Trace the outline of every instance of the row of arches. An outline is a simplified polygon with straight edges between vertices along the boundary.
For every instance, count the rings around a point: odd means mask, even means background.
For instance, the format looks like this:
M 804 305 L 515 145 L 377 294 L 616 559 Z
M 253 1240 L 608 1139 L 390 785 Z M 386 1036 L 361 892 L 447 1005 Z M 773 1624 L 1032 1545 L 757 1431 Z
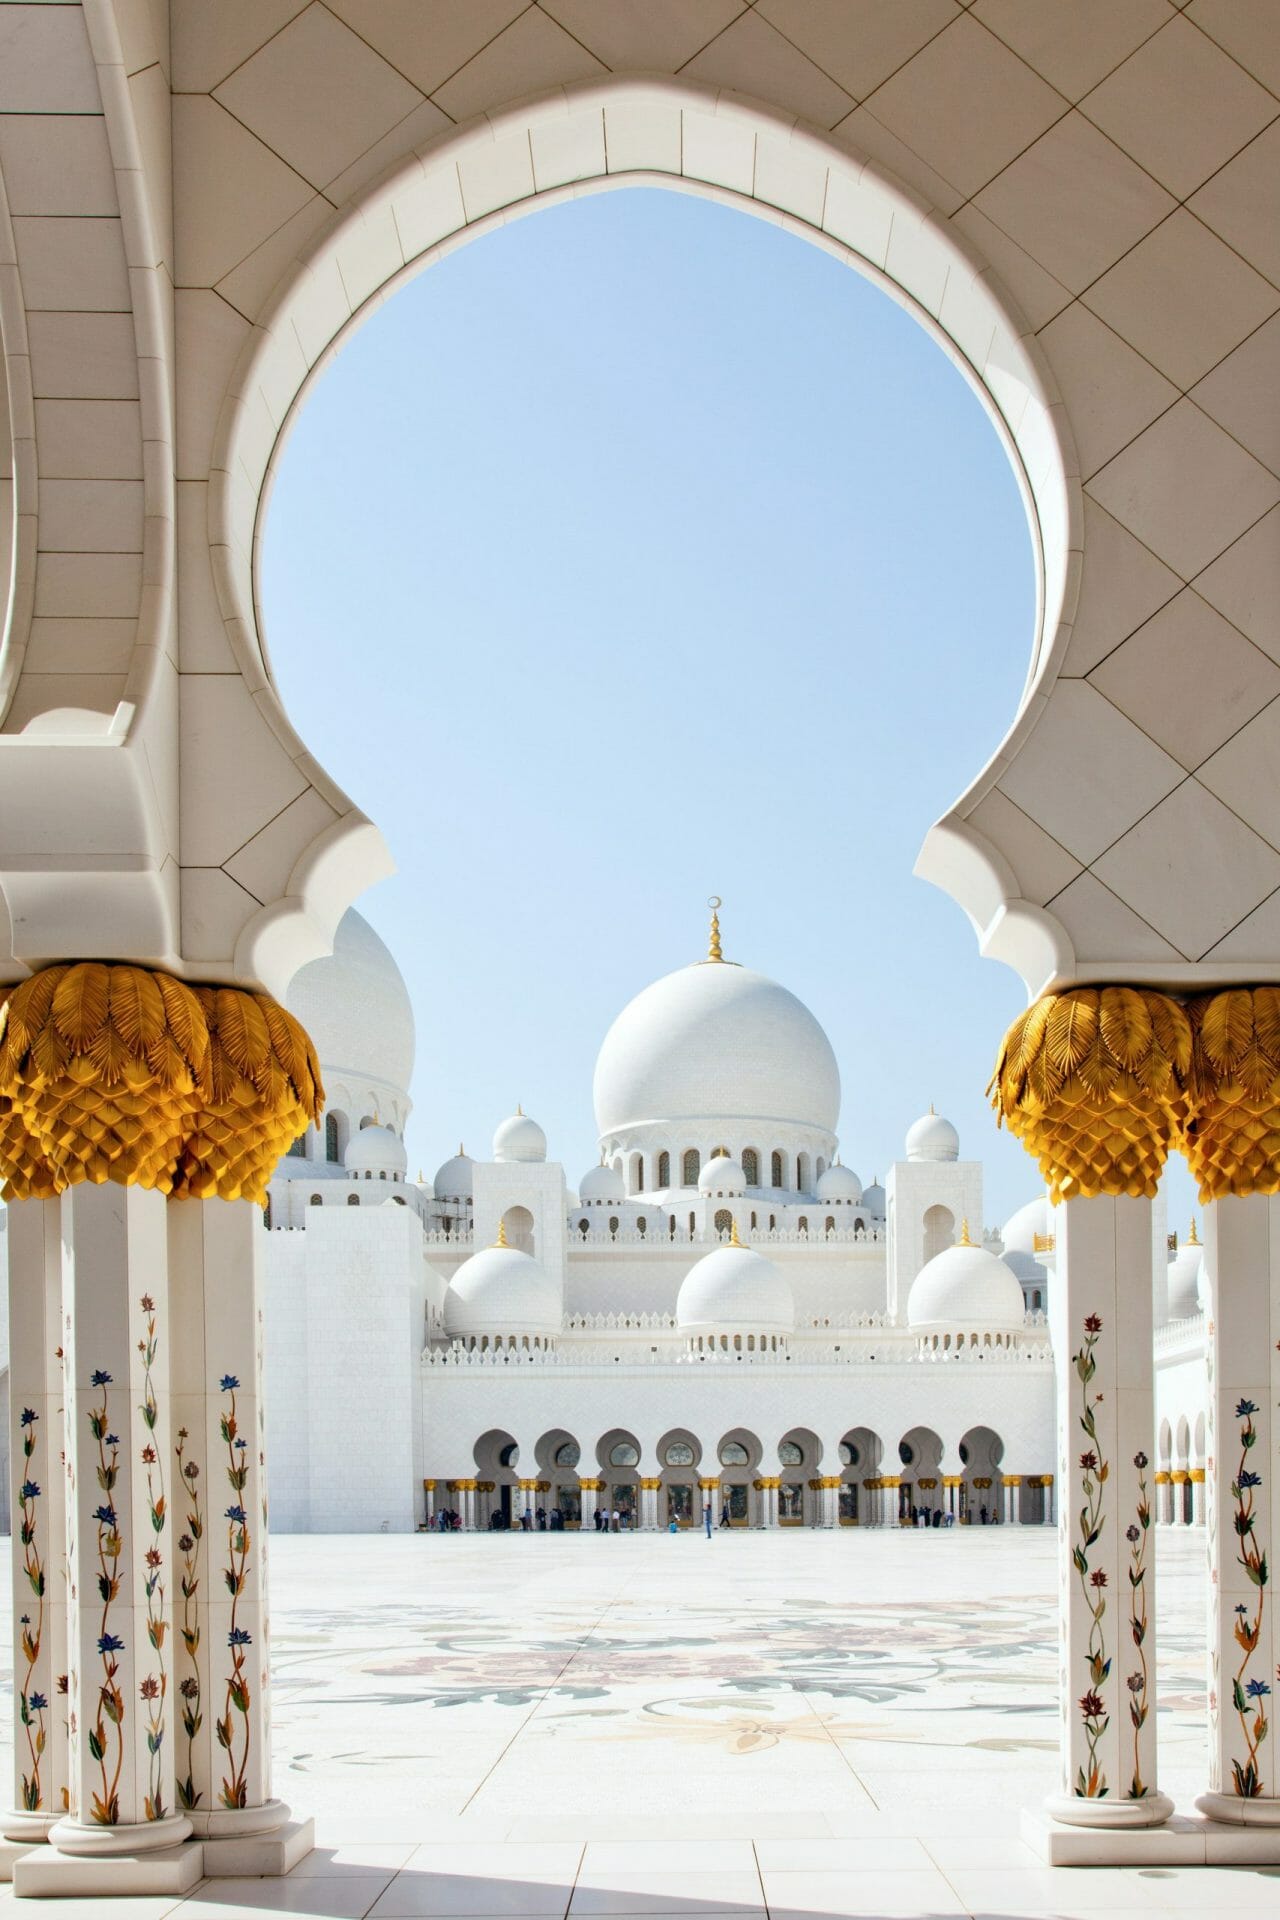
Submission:
M 728 1146 L 717 1144 L 706 1156 L 708 1161 L 719 1156 L 738 1159 L 748 1188 L 768 1187 L 783 1192 L 807 1192 L 829 1165 L 825 1158 L 800 1151 L 793 1157 L 783 1148 L 774 1148 L 767 1155 L 755 1145 L 742 1148 L 735 1157 Z M 646 1171 L 654 1173 L 653 1190 L 667 1190 L 673 1186 L 696 1187 L 704 1164 L 702 1151 L 697 1146 L 674 1151 L 664 1148 L 648 1158 L 642 1152 L 616 1153 L 611 1165 L 623 1176 L 625 1192 L 634 1195 L 652 1190 L 646 1183 Z M 767 1183 L 761 1178 L 766 1165 L 769 1177 Z M 673 1181 L 673 1168 L 679 1177 Z

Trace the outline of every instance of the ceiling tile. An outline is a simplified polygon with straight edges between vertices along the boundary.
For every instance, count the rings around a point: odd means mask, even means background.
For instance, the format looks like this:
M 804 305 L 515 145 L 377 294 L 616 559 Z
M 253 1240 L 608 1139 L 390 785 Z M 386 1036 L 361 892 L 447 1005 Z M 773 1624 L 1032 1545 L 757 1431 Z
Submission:
M 754 10 L 744 14 L 681 69 L 683 77 L 757 96 L 820 127 L 830 129 L 847 115 L 854 103 L 848 94 Z
M 1185 16 L 1208 34 L 1250 73 L 1275 94 L 1280 95 L 1280 36 L 1276 31 L 1275 0 L 1191 0 Z
M 326 184 L 325 192 L 335 205 L 342 206 L 381 173 L 395 160 L 402 158 L 451 126 L 448 116 L 432 102 L 424 99 L 404 119 L 400 120 L 343 172 Z
M 1092 672 L 1090 682 L 1191 772 L 1280 694 L 1280 668 L 1188 587 L 1158 612 Z
M 173 100 L 178 285 L 213 286 L 314 197 L 309 185 L 220 105 L 206 95 L 178 95 Z
M 881 0 L 757 0 L 757 10 L 856 99 L 862 100 L 923 47 L 932 37 L 960 16 L 956 0 L 896 0 L 888 7 Z
M 1085 303 L 1185 391 L 1280 305 L 1280 293 L 1186 210 L 1179 208 L 1083 295 Z
M 1094 963 L 1122 959 L 1128 965 L 1135 961 L 1178 961 L 1181 953 L 1112 893 L 1092 872 L 1084 872 L 1049 903 L 1049 909 L 1065 928 L 1075 950 L 1077 961 Z
M 645 0 L 644 6 L 636 6 L 633 0 L 541 0 L 542 7 L 610 69 L 674 73 L 745 10 L 746 0 Z M 363 4 L 365 0 L 349 0 L 353 4 Z
M 951 223 L 990 266 L 1012 297 L 1031 331 L 1037 330 L 1071 302 L 1071 293 L 1049 274 L 972 203 L 968 203 L 952 216 Z
M 1079 294 L 1173 209 L 1174 199 L 1089 122 L 1075 111 L 1056 124 L 977 196 L 978 207 L 1057 279 Z
M 1274 317 L 1257 330 L 1193 389 L 1195 402 L 1276 474 L 1280 474 L 1280 316 Z
M 1180 199 L 1185 198 L 1240 149 L 1280 111 L 1280 105 L 1198 29 L 1176 15 L 1164 29 L 1149 39 L 1081 103 L 1081 110 Z
M 1184 778 L 1184 770 L 1086 682 L 1058 680 L 1032 734 L 997 781 L 1000 790 L 1078 860 L 1089 863 Z
M 1060 92 L 1075 102 L 1171 17 L 1166 0 L 1127 0 L 1119 7 L 1114 0 L 1072 0 L 1069 7 L 1046 5 L 1044 0 L 977 0 L 972 12 Z
M 175 93 L 210 92 L 293 18 L 303 12 L 311 0 L 220 0 L 213 6 L 206 0 L 170 0 L 171 60 Z
M 1065 109 L 1064 99 L 974 19 L 964 14 L 871 95 L 865 103 L 874 116 L 969 197 L 1034 141 Z
M 322 187 L 346 169 L 421 102 L 421 94 L 322 5 L 315 4 L 283 30 L 215 91 L 219 102 L 317 188 Z
M 1063 674 L 1082 677 L 1180 589 L 1180 579 L 1086 494 L 1084 501 L 1084 539 L 1081 583 L 1070 644 L 1062 668 Z
M 1178 398 L 1178 390 L 1082 304 L 1077 301 L 1040 333 L 1039 338 L 1054 371 L 1075 435 L 1082 476 L 1089 476 L 1114 455 Z
M 1087 483 L 1090 494 L 1184 579 L 1192 578 L 1280 499 L 1280 483 L 1192 403 L 1183 398 Z
M 325 0 L 329 8 L 423 93 L 432 93 L 522 13 L 530 0 L 467 0 L 464 6 L 456 0 Z M 208 6 L 208 0 L 197 0 L 197 4 Z
M 1196 193 L 1190 203 L 1193 212 L 1274 284 L 1280 285 L 1280 124 L 1274 123 Z
M 1280 885 L 1280 855 L 1193 778 L 1187 780 L 1148 814 L 1095 864 L 1101 880 L 1190 959 L 1199 958 Z
M 1013 868 L 1021 897 L 1041 906 L 1081 871 L 1080 863 L 997 788 L 993 788 L 968 817 L 968 823 L 986 836 Z
M 1234 964 L 1256 964 L 1261 972 L 1268 974 L 1274 970 L 1274 956 L 1280 949 L 1280 891 L 1274 893 L 1241 922 L 1204 957 L 1217 962 L 1230 962 Z
M 1262 518 L 1194 580 L 1197 591 L 1270 656 L 1280 662 L 1280 507 Z
M 461 120 L 547 88 L 597 76 L 605 71 L 600 62 L 536 6 L 530 7 L 432 95 L 438 105 L 455 120 Z
M 1280 701 L 1274 702 L 1253 719 L 1198 770 L 1198 779 L 1270 843 L 1280 849 Z
M 946 215 L 956 211 L 964 203 L 964 195 L 950 182 L 945 180 L 864 107 L 860 107 L 834 128 L 834 137 L 859 155 L 868 159 L 918 193 L 930 206 Z

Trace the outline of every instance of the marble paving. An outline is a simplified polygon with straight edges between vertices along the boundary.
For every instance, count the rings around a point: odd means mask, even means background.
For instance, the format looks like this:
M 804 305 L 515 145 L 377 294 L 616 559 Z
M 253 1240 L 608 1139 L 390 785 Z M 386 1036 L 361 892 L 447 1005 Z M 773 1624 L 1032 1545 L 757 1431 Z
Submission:
M 747 1915 L 1090 1915 L 1175 1911 L 1186 1920 L 1277 1909 L 1280 1873 L 1238 1868 L 1044 1870 L 1018 1839 L 1019 1814 L 1056 1783 L 1056 1540 L 1048 1530 L 1004 1528 L 943 1533 L 871 1532 L 624 1536 L 285 1537 L 271 1543 L 276 1790 L 318 1822 L 318 1851 L 284 1881 L 209 1882 L 186 1899 L 96 1903 L 95 1920 L 201 1920 L 271 1913 L 406 1920 L 464 1916 Z M 1185 1805 L 1204 1784 L 1204 1538 L 1173 1532 L 1159 1538 L 1161 1784 Z M 81 1920 L 77 1903 L 59 1903 L 58 1915 Z

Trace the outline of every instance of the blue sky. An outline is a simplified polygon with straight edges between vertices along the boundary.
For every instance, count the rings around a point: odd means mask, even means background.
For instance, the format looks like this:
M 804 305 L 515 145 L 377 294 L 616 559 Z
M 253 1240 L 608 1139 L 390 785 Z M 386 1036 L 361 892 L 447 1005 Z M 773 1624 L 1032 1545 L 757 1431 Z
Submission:
M 725 954 L 782 980 L 811 1007 L 830 1035 L 843 1073 L 842 1153 L 866 1182 L 900 1152 L 904 1129 L 932 1101 L 960 1127 L 963 1152 L 987 1161 L 987 1224 L 996 1224 L 1036 1189 L 1036 1170 L 990 1115 L 983 1094 L 1000 1034 L 1024 1002 L 1016 976 L 980 956 L 959 907 L 910 874 L 923 835 L 989 757 L 1013 716 L 1030 654 L 1034 599 L 1030 538 L 1007 460 L 978 400 L 914 319 L 849 268 L 775 226 L 703 199 L 646 188 L 595 195 L 547 209 L 474 241 L 402 289 L 354 335 L 311 393 L 287 446 L 270 508 L 262 576 L 267 642 L 286 706 L 312 751 L 385 832 L 400 871 L 358 903 L 399 958 L 419 1024 L 409 1163 L 430 1172 L 462 1140 L 477 1153 L 518 1100 L 540 1120 L 573 1185 L 596 1157 L 590 1083 L 596 1050 L 614 1014 L 644 985 L 705 951 L 706 896 L 721 894 Z

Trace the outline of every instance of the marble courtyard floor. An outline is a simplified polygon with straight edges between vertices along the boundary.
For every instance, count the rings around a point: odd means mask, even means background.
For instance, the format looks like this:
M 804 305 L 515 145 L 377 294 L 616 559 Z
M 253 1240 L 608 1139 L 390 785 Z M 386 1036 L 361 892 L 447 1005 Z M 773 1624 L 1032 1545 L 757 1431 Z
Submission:
M 1220 1868 L 1044 1870 L 1018 1839 L 1019 1813 L 1054 1786 L 1057 1723 L 1054 1535 L 1034 1528 L 951 1531 L 622 1536 L 341 1536 L 272 1541 L 273 1707 L 277 1792 L 317 1820 L 317 1851 L 286 1881 L 212 1881 L 185 1899 L 60 1904 L 59 1915 L 135 1920 L 272 1913 L 407 1920 L 428 1916 L 772 1915 L 1090 1915 L 1175 1912 L 1188 1920 L 1277 1909 L 1280 1872 Z M 1204 1537 L 1178 1532 L 1159 1538 L 1161 1784 L 1184 1806 L 1204 1784 Z

